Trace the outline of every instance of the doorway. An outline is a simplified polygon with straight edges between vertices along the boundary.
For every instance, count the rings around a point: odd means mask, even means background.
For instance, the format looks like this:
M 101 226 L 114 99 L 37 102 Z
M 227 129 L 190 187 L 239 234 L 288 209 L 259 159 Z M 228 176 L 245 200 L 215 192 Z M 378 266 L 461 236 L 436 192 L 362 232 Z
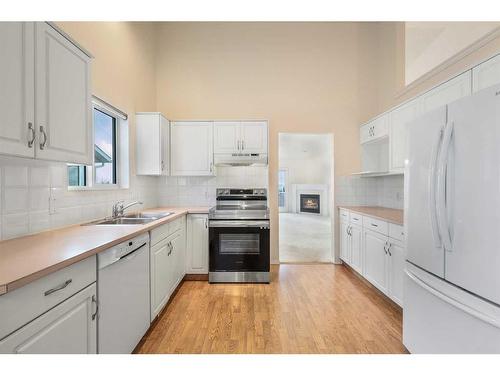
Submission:
M 329 134 L 279 133 L 278 201 L 279 211 L 279 258 L 281 263 L 318 263 L 333 262 L 333 174 L 333 136 Z

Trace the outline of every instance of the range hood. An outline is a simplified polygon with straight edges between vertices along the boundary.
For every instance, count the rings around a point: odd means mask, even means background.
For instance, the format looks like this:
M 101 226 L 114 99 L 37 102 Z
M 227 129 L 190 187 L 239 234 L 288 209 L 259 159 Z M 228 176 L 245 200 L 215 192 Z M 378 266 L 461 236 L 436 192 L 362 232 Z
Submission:
M 237 153 L 231 153 L 229 154 L 214 154 L 214 164 L 217 166 L 241 166 L 264 165 L 268 165 L 268 159 L 267 154 Z

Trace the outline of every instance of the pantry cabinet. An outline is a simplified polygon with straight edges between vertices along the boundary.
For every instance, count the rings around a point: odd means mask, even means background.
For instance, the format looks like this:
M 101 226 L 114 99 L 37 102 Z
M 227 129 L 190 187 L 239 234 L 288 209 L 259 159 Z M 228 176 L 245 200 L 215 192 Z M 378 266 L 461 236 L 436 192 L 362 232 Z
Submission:
M 472 69 L 472 90 L 474 93 L 488 87 L 500 84 L 500 55 L 497 55 L 477 66 Z
M 389 149 L 389 170 L 392 172 L 404 172 L 405 162 L 408 156 L 408 123 L 417 118 L 418 108 L 420 102 L 418 98 L 406 103 L 390 112 L 389 117 Z
M 0 153 L 33 158 L 35 154 L 34 89 L 34 24 L 26 22 L 0 22 L 0 45 L 2 49 L 2 57 L 0 61 L 0 112 L 2 116 L 0 122 Z
M 214 175 L 213 152 L 213 123 L 204 121 L 176 121 L 171 123 L 171 176 L 209 176 Z
M 424 114 L 436 108 L 450 103 L 464 97 L 471 95 L 472 91 L 472 75 L 470 70 L 469 70 L 461 74 L 440 85 L 425 93 L 421 97 L 419 114 Z
M 49 160 L 73 163 L 92 164 L 92 135 L 90 69 L 90 56 L 74 44 L 51 25 L 43 22 L 32 23 L 17 22 L 0 24 L 0 41 L 3 51 L 0 67 L 1 82 L 0 89 L 0 109 L 2 113 L 0 124 L 0 153 Z
M 136 173 L 139 175 L 152 175 L 156 176 L 165 175 L 169 175 L 170 163 L 170 129 L 169 120 L 164 117 L 161 113 L 136 113 Z
M 0 341 L 0 353 L 21 354 L 95 354 L 97 349 L 96 283 L 94 283 L 58 305 Z
M 231 153 L 244 153 L 267 154 L 268 146 L 268 127 L 266 121 L 218 121 L 214 123 L 214 153 L 220 154 Z
M 208 230 L 208 215 L 204 214 L 189 214 L 187 220 L 187 231 L 186 254 L 186 274 L 208 274 L 209 245 Z

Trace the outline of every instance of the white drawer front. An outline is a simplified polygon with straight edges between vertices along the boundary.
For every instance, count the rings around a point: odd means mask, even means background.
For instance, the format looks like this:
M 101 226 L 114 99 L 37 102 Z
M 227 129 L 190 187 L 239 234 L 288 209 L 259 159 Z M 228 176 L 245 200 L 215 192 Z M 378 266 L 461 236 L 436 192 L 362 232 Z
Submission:
M 367 216 L 363 216 L 363 227 L 366 229 L 372 230 L 379 233 L 386 235 L 388 235 L 388 223 L 384 221 L 371 217 Z
M 344 209 L 340 209 L 339 212 L 340 221 L 343 222 L 348 222 L 349 220 L 350 215 L 349 211 L 348 211 Z
M 185 221 L 186 219 L 184 215 L 182 217 L 162 225 L 152 230 L 151 231 L 151 246 L 152 246 L 161 241 L 170 235 L 181 229 L 185 228 Z
M 404 228 L 403 226 L 391 223 L 389 223 L 389 237 L 393 238 L 400 241 L 404 241 Z
M 362 223 L 362 215 L 359 214 L 354 212 L 350 212 L 350 222 L 351 224 L 360 225 L 361 227 Z
M 89 285 L 96 281 L 96 256 L 93 256 L 48 275 L 16 290 L 0 296 L 0 339 L 4 337 L 47 311 L 53 307 Z

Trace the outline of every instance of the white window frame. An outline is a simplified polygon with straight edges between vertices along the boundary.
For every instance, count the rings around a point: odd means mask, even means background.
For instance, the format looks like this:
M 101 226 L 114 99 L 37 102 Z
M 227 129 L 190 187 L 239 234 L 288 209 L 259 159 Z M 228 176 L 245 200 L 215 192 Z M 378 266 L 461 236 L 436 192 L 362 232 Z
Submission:
M 129 189 L 130 170 L 129 165 L 129 135 L 128 118 L 127 114 L 110 104 L 94 95 L 92 98 L 92 112 L 96 109 L 116 119 L 115 140 L 115 151 L 116 159 L 115 163 L 116 173 L 116 182 L 113 184 L 99 184 L 95 183 L 94 174 L 95 161 L 94 144 L 94 123 L 92 123 L 92 132 L 93 136 L 92 147 L 92 165 L 86 165 L 86 186 L 69 186 L 69 178 L 67 178 L 67 187 L 69 191 L 88 190 L 108 190 Z

